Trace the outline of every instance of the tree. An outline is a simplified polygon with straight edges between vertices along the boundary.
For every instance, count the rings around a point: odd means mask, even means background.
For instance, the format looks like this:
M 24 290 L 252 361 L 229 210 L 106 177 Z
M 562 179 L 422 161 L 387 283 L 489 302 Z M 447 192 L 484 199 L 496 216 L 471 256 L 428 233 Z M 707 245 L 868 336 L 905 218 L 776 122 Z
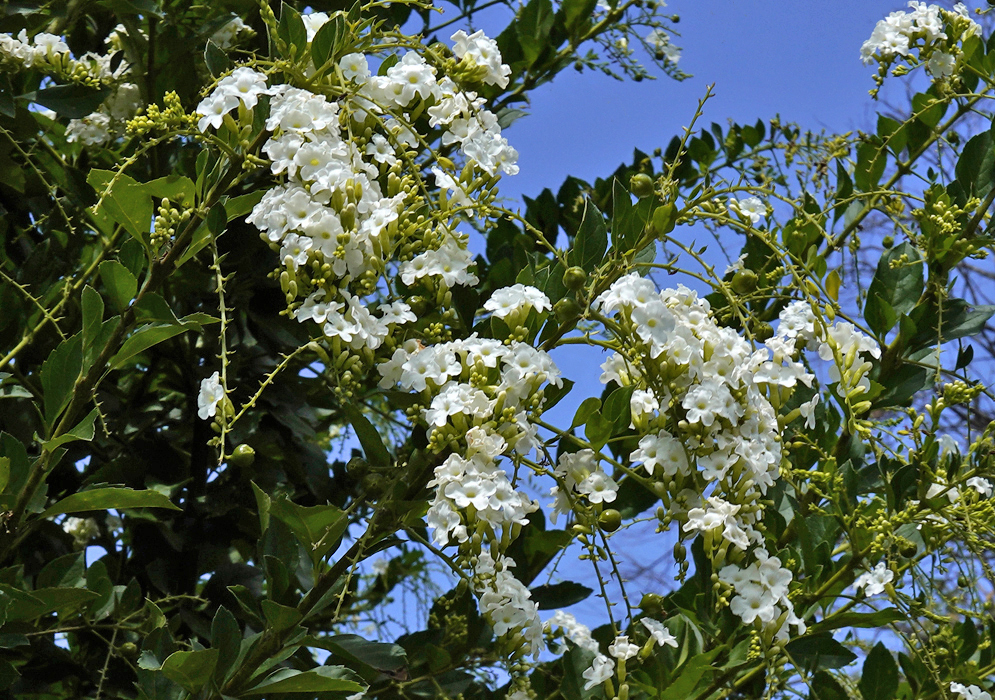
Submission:
M 825 137 L 774 121 L 697 130 L 697 119 L 667 147 L 591 184 L 572 178 L 513 213 L 498 200 L 501 177 L 516 173 L 516 154 L 503 132 L 533 89 L 571 65 L 646 77 L 629 46 L 639 41 L 664 72 L 680 79 L 663 10 L 655 4 L 530 0 L 496 39 L 452 28 L 485 6 L 458 5 L 459 18 L 436 23 L 431 4 L 300 5 L 230 2 L 223 7 L 139 0 L 7 7 L 0 38 L 4 256 L 0 261 L 0 502 L 0 683 L 12 697 L 242 698 L 269 697 L 719 697 L 981 697 L 995 668 L 991 649 L 992 425 L 952 445 L 943 420 L 989 392 L 960 344 L 983 329 L 993 311 L 954 297 L 953 270 L 986 254 L 995 181 L 991 135 L 951 141 L 962 120 L 987 109 L 995 51 L 965 10 L 921 5 L 877 25 L 863 52 L 880 79 L 923 67 L 932 83 L 900 118 L 881 117 L 875 134 Z M 676 586 L 661 593 L 621 577 L 615 534 L 649 523 L 674 554 Z M 604 349 L 601 395 L 579 399 L 549 353 L 576 344 Z M 398 639 L 364 638 L 357 622 L 385 619 L 399 590 L 411 590 L 426 612 Z M 887 217 L 899 230 L 863 287 L 861 227 L 872 216 Z M 694 226 L 743 251 L 727 271 L 694 239 Z M 595 594 L 605 603 L 605 619 L 592 631 L 564 609 Z M 350 460 L 332 460 L 329 447 L 345 430 L 356 439 Z M 954 180 L 921 165 L 952 148 Z M 569 580 L 570 566 L 593 566 L 598 592 Z M 551 419 L 559 401 L 578 406 L 568 424 Z M 473 257 L 469 231 L 483 234 L 487 250 Z

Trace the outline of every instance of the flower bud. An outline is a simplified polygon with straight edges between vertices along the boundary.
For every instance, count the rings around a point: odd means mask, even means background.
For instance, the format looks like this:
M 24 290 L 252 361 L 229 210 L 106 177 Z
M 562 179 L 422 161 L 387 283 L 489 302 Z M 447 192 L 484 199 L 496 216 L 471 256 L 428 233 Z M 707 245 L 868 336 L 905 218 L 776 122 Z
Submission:
M 756 290 L 758 282 L 758 277 L 756 273 L 751 270 L 745 269 L 741 269 L 734 274 L 731 284 L 733 291 L 737 294 L 742 295 L 751 293 Z
M 599 524 L 603 530 L 611 533 L 617 531 L 621 524 L 621 515 L 619 511 L 615 509 L 606 509 L 599 516 Z
M 565 271 L 563 278 L 563 284 L 568 290 L 576 292 L 582 288 L 587 280 L 587 273 L 580 267 L 576 266 L 572 266 Z
M 637 197 L 641 199 L 653 195 L 654 184 L 652 179 L 648 175 L 641 173 L 633 175 L 630 179 L 630 191 Z
M 239 467 L 247 467 L 253 464 L 255 457 L 255 452 L 253 448 L 246 444 L 240 444 L 234 450 L 228 460 L 229 464 Z
M 659 236 L 670 233 L 674 229 L 677 217 L 676 207 L 672 202 L 659 207 L 654 211 L 651 223 L 652 231 L 654 235 Z

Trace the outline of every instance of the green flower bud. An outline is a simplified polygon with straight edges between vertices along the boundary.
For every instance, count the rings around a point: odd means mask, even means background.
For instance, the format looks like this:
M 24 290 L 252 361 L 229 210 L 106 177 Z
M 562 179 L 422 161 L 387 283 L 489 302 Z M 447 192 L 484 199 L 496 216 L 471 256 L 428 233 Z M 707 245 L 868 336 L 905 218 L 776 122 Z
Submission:
M 629 184 L 631 192 L 637 197 L 641 199 L 651 196 L 654 190 L 654 183 L 651 177 L 643 173 L 639 173 L 632 176 Z
M 568 290 L 576 292 L 583 287 L 587 280 L 587 273 L 581 268 L 577 266 L 572 266 L 565 271 L 563 278 L 563 284 Z
M 657 236 L 668 234 L 674 229 L 676 221 L 677 215 L 676 207 L 672 202 L 659 207 L 654 211 L 651 223 L 652 232 Z
M 240 444 L 234 450 L 228 460 L 231 465 L 242 468 L 250 466 L 253 464 L 255 457 L 255 450 L 250 446 L 246 444 Z
M 562 324 L 567 323 L 577 318 L 582 312 L 581 306 L 572 298 L 565 298 L 556 302 L 553 307 L 554 314 L 558 322 Z
M 614 532 L 619 529 L 621 522 L 621 515 L 619 511 L 615 509 L 608 509 L 601 512 L 599 519 L 599 523 L 602 529 L 608 532 Z
M 734 293 L 742 295 L 751 293 L 757 289 L 758 278 L 757 274 L 751 270 L 741 269 L 736 272 L 732 279 L 731 285 Z

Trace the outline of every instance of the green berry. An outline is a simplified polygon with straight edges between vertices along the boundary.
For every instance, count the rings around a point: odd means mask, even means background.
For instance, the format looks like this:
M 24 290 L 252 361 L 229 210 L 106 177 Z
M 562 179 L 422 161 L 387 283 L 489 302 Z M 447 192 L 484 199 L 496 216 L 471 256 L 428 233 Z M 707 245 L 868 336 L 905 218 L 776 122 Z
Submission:
M 231 465 L 238 467 L 247 467 L 253 464 L 255 457 L 255 450 L 250 446 L 246 444 L 239 444 L 234 450 L 228 460 Z
M 630 191 L 637 197 L 641 199 L 651 196 L 654 190 L 654 183 L 651 177 L 642 173 L 634 174 L 630 179 Z
M 756 290 L 758 282 L 758 277 L 756 273 L 751 270 L 742 269 L 736 272 L 732 279 L 731 285 L 734 292 L 741 295 L 748 294 Z
M 576 266 L 572 266 L 565 271 L 562 282 L 568 290 L 575 292 L 583 288 L 587 280 L 587 273 L 580 267 Z
M 599 517 L 599 523 L 602 529 L 608 532 L 615 532 L 621 525 L 621 515 L 619 511 L 615 509 L 609 509 L 602 511 Z

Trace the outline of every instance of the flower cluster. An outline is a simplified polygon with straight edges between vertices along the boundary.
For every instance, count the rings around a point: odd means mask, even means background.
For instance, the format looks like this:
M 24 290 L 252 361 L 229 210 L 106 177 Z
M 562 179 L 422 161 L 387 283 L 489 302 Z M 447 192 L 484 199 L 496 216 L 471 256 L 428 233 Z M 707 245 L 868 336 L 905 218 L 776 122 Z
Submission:
M 977 685 L 964 686 L 963 684 L 952 682 L 950 685 L 950 692 L 959 694 L 959 700 L 992 700 L 992 695 L 988 692 L 983 690 Z
M 577 646 L 598 654 L 598 644 L 591 636 L 590 628 L 576 620 L 573 615 L 564 611 L 558 611 L 545 622 L 543 627 L 550 641 L 560 638 L 571 641 Z M 565 647 L 555 651 L 555 653 L 564 653 Z
M 437 468 L 430 484 L 436 494 L 426 517 L 437 545 L 458 544 L 461 562 L 472 570 L 483 613 L 488 617 L 497 635 L 507 638 L 513 657 L 539 653 L 543 641 L 537 608 L 528 591 L 511 573 L 515 562 L 502 554 L 538 505 L 515 488 L 499 461 L 505 456 L 526 454 L 536 447 L 536 428 L 529 418 L 542 406 L 542 384 L 562 385 L 558 370 L 548 355 L 525 343 L 511 341 L 507 344 L 474 335 L 466 339 L 422 347 L 409 342 L 378 368 L 383 378 L 381 385 L 420 393 L 425 404 L 419 416 L 429 430 L 429 445 L 435 452 L 452 451 Z M 548 309 L 549 301 L 534 288 L 525 288 L 524 295 L 535 307 Z
M 754 552 L 755 561 L 745 568 L 734 565 L 725 566 L 719 572 L 719 580 L 732 588 L 735 594 L 730 603 L 730 609 L 748 625 L 758 621 L 766 628 L 774 630 L 777 638 L 786 640 L 789 635 L 788 625 L 793 625 L 803 634 L 807 626 L 794 612 L 792 604 L 788 597 L 788 588 L 794 576 L 791 571 L 783 567 L 779 558 L 770 556 L 766 549 L 759 549 Z
M 566 452 L 561 454 L 555 473 L 559 484 L 552 487 L 550 493 L 554 498 L 550 515 L 550 521 L 555 524 L 558 515 L 573 512 L 571 498 L 577 495 L 583 496 L 590 504 L 612 503 L 616 498 L 618 486 L 611 476 L 603 472 L 594 450 L 585 449 L 575 453 Z
M 863 591 L 866 596 L 871 596 L 879 594 L 885 591 L 885 586 L 894 580 L 894 572 L 890 570 L 885 562 L 879 562 L 874 569 L 861 574 L 854 582 L 853 587 L 856 591 Z
M 814 380 L 801 364 L 786 356 L 772 360 L 768 349 L 755 350 L 732 329 L 719 326 L 711 316 L 709 304 L 684 286 L 657 292 L 652 282 L 633 273 L 616 281 L 594 304 L 604 314 L 613 315 L 620 335 L 620 349 L 603 364 L 602 382 L 633 387 L 630 403 L 633 424 L 642 434 L 637 449 L 629 455 L 630 462 L 639 463 L 657 482 L 670 518 L 682 521 L 682 536 L 702 533 L 706 551 L 719 567 L 728 560 L 742 563 L 751 547 L 755 561 L 744 568 L 732 563 L 724 569 L 727 578 L 746 583 L 762 565 L 765 577 L 775 561 L 763 548 L 763 534 L 757 529 L 762 509 L 760 500 L 779 475 L 781 452 L 777 416 L 767 394 Z M 748 624 L 759 618 L 766 624 L 781 626 L 775 605 L 785 605 L 785 616 L 796 622 L 785 594 L 790 572 L 782 588 L 745 588 L 740 600 L 759 600 L 763 616 L 736 603 L 736 611 Z
M 958 3 L 950 10 L 914 0 L 909 2 L 910 12 L 898 11 L 879 21 L 871 35 L 861 47 L 861 58 L 866 65 L 877 61 L 880 66 L 878 80 L 879 84 L 885 72 L 900 57 L 913 66 L 919 63 L 925 64 L 927 70 L 934 79 L 948 78 L 954 74 L 959 50 L 958 43 L 972 36 L 980 35 L 980 26 L 969 17 L 967 7 L 962 3 Z M 917 55 L 913 59 L 913 50 Z
M 37 68 L 63 80 L 95 87 L 105 87 L 110 89 L 108 96 L 96 111 L 80 119 L 71 119 L 66 130 L 67 140 L 90 146 L 104 145 L 123 132 L 127 120 L 134 116 L 142 104 L 139 87 L 126 79 L 131 66 L 123 60 L 112 70 L 112 55 L 121 48 L 119 33 L 124 33 L 125 27 L 118 25 L 108 38 L 109 51 L 102 55 L 89 52 L 78 59 L 74 59 L 67 44 L 59 36 L 42 32 L 29 39 L 24 29 L 16 36 L 0 33 L 0 63 L 9 62 L 28 68 Z

